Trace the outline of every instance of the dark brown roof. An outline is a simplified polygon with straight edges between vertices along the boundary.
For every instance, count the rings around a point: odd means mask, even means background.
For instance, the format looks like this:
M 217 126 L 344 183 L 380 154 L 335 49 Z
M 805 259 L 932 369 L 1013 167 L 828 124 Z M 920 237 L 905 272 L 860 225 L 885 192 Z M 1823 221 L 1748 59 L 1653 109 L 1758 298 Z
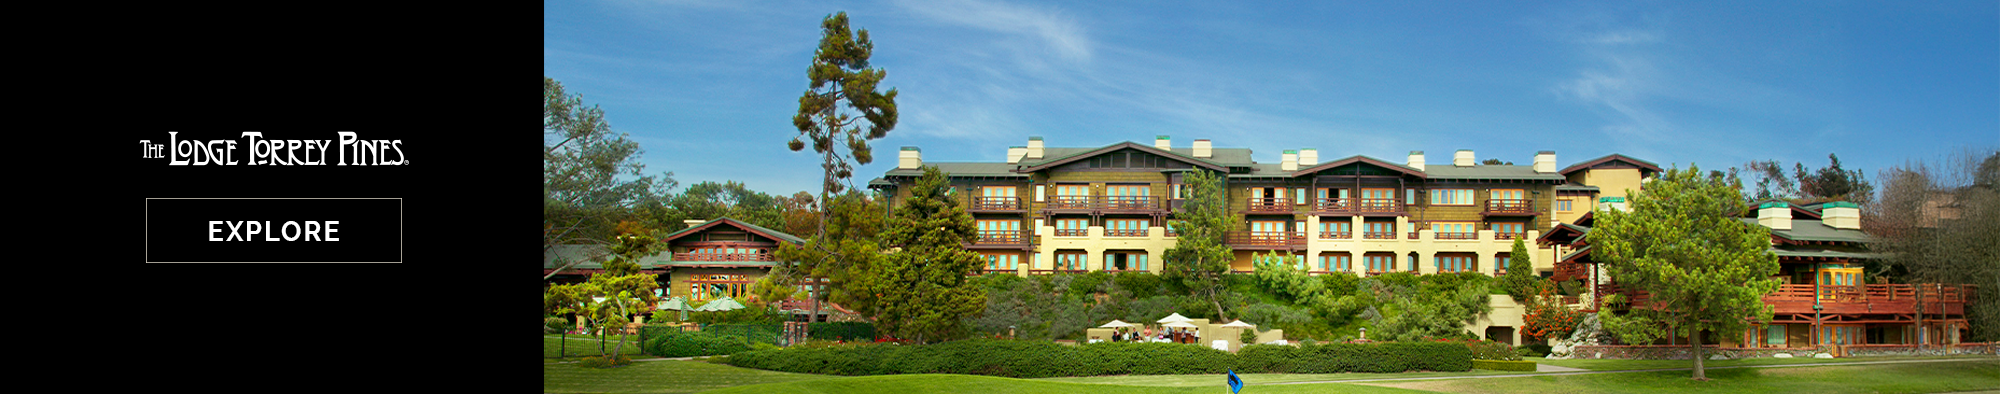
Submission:
M 1579 170 L 1586 169 L 1599 164 L 1614 161 L 1618 161 L 1628 163 L 1653 172 L 1662 172 L 1663 170 L 1654 163 L 1614 153 L 1606 156 L 1570 166 L 1559 171 L 1560 174 L 1566 175 Z

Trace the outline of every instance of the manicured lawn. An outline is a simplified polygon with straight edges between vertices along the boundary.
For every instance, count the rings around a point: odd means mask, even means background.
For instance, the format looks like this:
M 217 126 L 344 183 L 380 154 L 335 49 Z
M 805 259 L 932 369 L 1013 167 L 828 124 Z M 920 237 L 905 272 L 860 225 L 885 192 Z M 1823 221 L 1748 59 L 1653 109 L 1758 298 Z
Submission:
M 1689 371 L 1670 371 L 1507 378 L 1361 383 L 1371 385 L 1459 393 L 1520 393 L 1543 394 L 1583 392 L 1598 393 L 1876 393 L 1922 393 L 1990 390 L 2000 389 L 2000 360 L 1989 359 L 1928 363 L 1726 369 L 1709 370 L 1705 373 L 1712 380 L 1704 382 L 1691 380 Z
M 776 383 L 734 387 L 707 392 L 717 394 L 740 393 L 967 393 L 972 394 L 1033 393 L 1065 394 L 1074 393 L 1208 393 L 1227 392 L 1226 386 L 1220 378 L 1208 385 L 1177 387 L 1151 387 L 1058 382 L 1046 380 L 1017 379 L 967 375 L 896 375 L 849 377 L 800 382 Z M 1362 393 L 1415 393 L 1419 391 L 1379 387 L 1339 384 L 1301 385 L 1258 387 L 1252 393 L 1297 393 L 1320 392 Z
M 556 393 L 590 392 L 595 393 L 690 393 L 720 388 L 768 383 L 791 382 L 828 379 L 832 376 L 776 372 L 742 368 L 696 361 L 649 361 L 634 363 L 624 367 L 605 369 L 584 368 L 574 364 L 544 364 L 543 392 Z
M 1589 359 L 1551 360 L 1540 357 L 1527 357 L 1523 359 L 1543 364 L 1591 370 L 1633 370 L 1679 368 L 1692 368 L 1692 360 L 1611 360 Z M 1937 359 L 1941 357 L 1923 357 L 1904 356 L 1900 357 L 1855 357 L 1830 359 L 1796 358 L 1783 359 L 1775 358 L 1756 358 L 1733 360 L 1708 360 L 1703 364 L 1707 367 L 1808 364 L 1923 359 Z M 1962 356 L 1954 358 L 1976 359 L 1992 357 L 1972 356 Z

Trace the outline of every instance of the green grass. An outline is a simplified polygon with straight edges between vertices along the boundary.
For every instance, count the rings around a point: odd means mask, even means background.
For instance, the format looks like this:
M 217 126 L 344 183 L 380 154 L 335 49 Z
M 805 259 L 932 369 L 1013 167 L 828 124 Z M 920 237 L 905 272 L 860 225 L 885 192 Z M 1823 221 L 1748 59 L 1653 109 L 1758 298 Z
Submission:
M 1090 384 L 966 375 L 925 375 L 896 375 L 849 377 L 801 382 L 775 383 L 734 387 L 707 392 L 715 394 L 746 393 L 957 393 L 983 394 L 1006 393 L 1048 393 L 1052 394 L 1087 393 L 1208 393 L 1227 392 L 1224 381 L 1217 379 L 1205 386 L 1167 387 L 1150 387 Z M 1260 387 L 1252 391 L 1258 393 L 1296 393 L 1319 392 L 1363 393 L 1415 393 L 1419 391 L 1380 387 L 1339 384 L 1301 385 Z
M 1534 372 L 1474 370 L 1465 372 L 1362 373 L 1308 374 L 1292 374 L 1264 373 L 1238 374 L 1249 387 L 1275 383 L 1339 381 L 1348 380 L 1405 378 L 1483 376 L 1529 374 Z M 1033 379 L 1055 382 L 1164 387 L 1200 385 L 1226 381 L 1225 375 L 1217 374 L 1206 375 L 1131 375 L 1084 377 L 1066 377 Z
M 1362 383 L 1382 386 L 1459 393 L 1519 393 L 1546 394 L 1587 392 L 1592 393 L 1776 393 L 1928 393 L 2000 389 L 2000 360 L 1987 359 L 1953 362 L 1764 368 L 1712 369 L 1705 372 L 1711 381 L 1692 381 L 1690 371 L 1670 371 L 1508 378 Z
M 1626 360 L 1592 359 L 1549 360 L 1542 357 L 1525 357 L 1522 359 L 1543 364 L 1591 370 L 1633 370 L 1679 368 L 1692 368 L 1692 360 Z M 1783 359 L 1775 358 L 1755 358 L 1732 360 L 1708 360 L 1703 364 L 1708 367 L 1834 363 L 1922 359 L 1941 359 L 1939 357 L 1897 356 L 1895 357 L 1855 357 L 1830 359 L 1796 358 Z M 1983 356 L 1961 356 L 1952 358 L 1979 359 Z
M 584 368 L 574 364 L 544 364 L 543 392 L 556 393 L 690 393 L 720 388 L 768 383 L 795 382 L 828 379 L 832 376 L 776 372 L 742 368 L 696 361 L 648 361 L 617 368 L 601 369 Z

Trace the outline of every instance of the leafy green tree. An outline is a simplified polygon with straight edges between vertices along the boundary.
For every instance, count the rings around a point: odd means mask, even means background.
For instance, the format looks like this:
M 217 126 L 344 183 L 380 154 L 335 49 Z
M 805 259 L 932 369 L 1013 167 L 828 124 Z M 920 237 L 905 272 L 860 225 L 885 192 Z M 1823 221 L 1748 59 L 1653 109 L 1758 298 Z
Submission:
M 637 143 L 627 139 L 625 134 L 614 134 L 603 118 L 603 111 L 596 106 L 584 107 L 581 96 L 568 94 L 558 81 L 545 76 L 544 147 L 544 252 L 556 245 L 589 243 L 602 244 L 613 235 L 612 227 L 629 209 L 666 193 L 677 186 L 670 171 L 659 176 L 640 176 L 644 166 L 638 161 L 641 151 Z
M 1227 319 L 1219 297 L 1226 291 L 1222 277 L 1227 274 L 1234 257 L 1232 250 L 1225 244 L 1224 237 L 1236 217 L 1227 213 L 1224 195 L 1224 181 L 1221 175 L 1203 170 L 1195 170 L 1186 174 L 1183 189 L 1186 201 L 1181 210 L 1175 213 L 1177 219 L 1170 222 L 1178 233 L 1178 243 L 1164 252 L 1163 273 L 1171 280 L 1179 280 L 1197 296 L 1207 300 L 1215 307 L 1219 321 Z
M 948 195 L 948 175 L 934 167 L 924 167 L 924 173 L 912 186 L 910 198 L 895 209 L 883 234 L 884 244 L 901 249 L 882 257 L 865 289 L 878 296 L 871 305 L 852 305 L 865 315 L 877 319 L 878 330 L 903 338 L 912 338 L 921 342 L 955 337 L 964 333 L 964 320 L 983 311 L 986 295 L 983 288 L 968 283 L 967 278 L 984 264 L 984 259 L 976 253 L 963 248 L 976 237 L 976 226 L 970 214 Z
M 1673 334 L 1689 336 L 1693 351 L 1694 379 L 1706 381 L 1700 335 L 1705 331 L 1727 336 L 1738 335 L 1755 323 L 1768 323 L 1772 310 L 1760 298 L 1778 288 L 1778 281 L 1768 278 L 1778 273 L 1777 257 L 1769 252 L 1770 240 L 1767 228 L 1735 219 L 1746 204 L 1736 184 L 1712 175 L 1702 176 L 1697 166 L 1686 170 L 1672 169 L 1631 198 L 1631 211 L 1603 211 L 1588 236 L 1597 257 L 1619 283 L 1651 294 L 1645 305 L 1632 305 L 1627 314 L 1599 313 L 1605 327 L 1629 343 L 1647 343 L 1664 333 L 1663 327 L 1672 327 Z
M 645 312 L 645 306 L 657 304 L 658 300 L 652 291 L 658 287 L 658 275 L 641 273 L 641 267 L 635 262 L 641 257 L 656 253 L 660 243 L 651 235 L 626 234 L 615 237 L 612 247 L 613 258 L 603 263 L 604 272 L 590 277 L 587 281 L 580 283 L 553 285 L 545 289 L 545 313 L 574 314 L 579 317 L 579 323 L 597 327 L 597 333 L 601 339 L 606 329 L 617 329 L 630 322 L 629 316 Z M 612 355 L 614 360 L 622 349 L 623 330 L 620 329 L 621 343 Z
M 860 192 L 852 191 L 841 195 L 830 203 L 833 214 L 826 223 L 824 235 L 808 239 L 801 245 L 783 244 L 775 256 L 787 264 L 779 266 L 752 287 L 761 299 L 778 300 L 793 295 L 798 284 L 806 278 L 821 278 L 825 290 L 812 294 L 813 299 L 842 305 L 851 309 L 871 306 L 876 298 L 872 292 L 857 290 L 880 278 L 872 277 L 881 258 L 881 236 L 885 223 L 884 207 L 881 202 Z
M 1522 239 L 1515 238 L 1506 269 L 1506 274 L 1499 279 L 1499 286 L 1509 294 L 1516 302 L 1525 303 L 1529 302 L 1528 297 L 1534 295 L 1536 282 L 1540 281 L 1533 268 L 1533 256 L 1526 247 Z
M 809 140 L 814 151 L 822 156 L 823 184 L 821 199 L 825 200 L 845 189 L 843 181 L 851 177 L 852 167 L 848 159 L 862 165 L 872 163 L 872 150 L 867 141 L 885 137 L 897 124 L 896 90 L 892 88 L 886 93 L 876 91 L 877 86 L 886 75 L 886 71 L 869 66 L 873 46 L 866 29 L 851 33 L 847 14 L 841 12 L 823 19 L 823 36 L 808 71 L 809 88 L 799 100 L 799 109 L 792 122 L 801 134 L 788 142 L 788 148 L 794 152 L 803 150 Z M 844 155 L 837 149 L 836 144 L 845 145 L 848 153 Z M 842 102 L 860 118 L 841 109 Z M 829 216 L 831 212 L 822 211 L 822 218 Z
M 1387 303 L 1389 308 L 1401 312 L 1382 315 L 1374 319 L 1376 328 L 1370 332 L 1371 338 L 1392 341 L 1414 341 L 1429 338 L 1471 338 L 1463 327 L 1477 321 L 1478 317 L 1491 311 L 1489 302 L 1491 277 L 1474 272 L 1443 273 L 1418 276 L 1403 271 L 1370 278 L 1386 284 L 1390 297 Z

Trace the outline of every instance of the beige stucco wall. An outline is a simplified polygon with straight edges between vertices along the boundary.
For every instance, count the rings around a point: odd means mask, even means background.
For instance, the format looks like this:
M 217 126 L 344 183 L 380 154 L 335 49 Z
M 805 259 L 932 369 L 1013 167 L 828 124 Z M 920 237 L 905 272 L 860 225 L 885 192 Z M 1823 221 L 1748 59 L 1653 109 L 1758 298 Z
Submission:
M 1483 338 L 1488 327 L 1513 327 L 1513 338 L 1485 338 L 1500 341 L 1510 341 L 1515 344 L 1521 344 L 1521 329 L 1524 325 L 1523 315 L 1525 310 L 1525 306 L 1517 302 L 1510 295 L 1490 295 L 1488 304 L 1492 307 L 1492 311 L 1479 317 L 1474 323 L 1465 325 L 1465 329 L 1470 333 Z
M 1584 174 L 1582 184 L 1599 187 L 1600 191 L 1599 197 L 1630 197 L 1626 190 L 1636 191 L 1640 189 L 1643 181 L 1641 177 L 1640 169 L 1632 168 L 1625 169 L 1591 169 L 1580 171 Z

